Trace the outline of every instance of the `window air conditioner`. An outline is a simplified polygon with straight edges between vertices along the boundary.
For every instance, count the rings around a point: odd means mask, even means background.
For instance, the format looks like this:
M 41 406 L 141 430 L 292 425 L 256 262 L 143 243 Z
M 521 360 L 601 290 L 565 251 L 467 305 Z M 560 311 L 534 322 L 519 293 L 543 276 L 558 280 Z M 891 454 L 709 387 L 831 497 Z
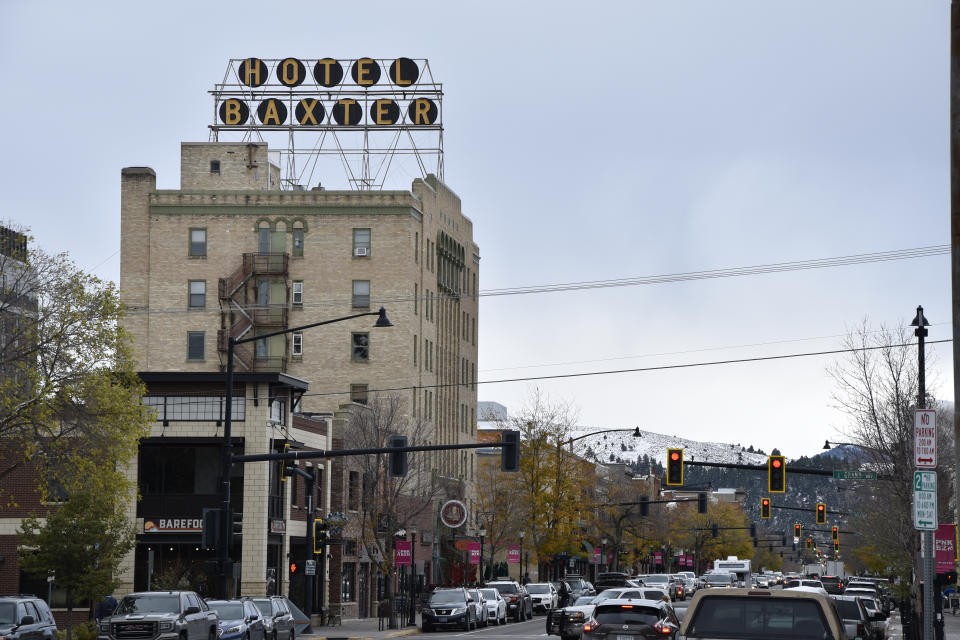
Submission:
M 367 256 L 368 254 L 369 249 L 366 247 L 355 247 L 354 250 L 354 255 L 357 256 Z

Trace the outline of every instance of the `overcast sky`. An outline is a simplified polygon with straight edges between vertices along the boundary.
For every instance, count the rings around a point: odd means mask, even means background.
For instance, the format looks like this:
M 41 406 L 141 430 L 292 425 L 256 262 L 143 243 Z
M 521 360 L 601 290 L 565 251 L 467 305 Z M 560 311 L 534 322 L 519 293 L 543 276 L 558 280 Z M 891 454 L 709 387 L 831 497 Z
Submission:
M 229 58 L 427 57 L 435 79 L 444 85 L 445 180 L 460 196 L 481 250 L 481 289 L 661 275 L 949 244 L 949 1 L 703 2 L 458 2 L 57 2 L 6 0 L 0 3 L 0 58 L 6 79 L 0 109 L 5 151 L 0 157 L 1 217 L 29 226 L 39 246 L 69 252 L 80 265 L 110 279 L 119 279 L 119 183 L 121 167 L 144 164 L 157 170 L 159 188 L 179 188 L 179 142 L 207 140 L 213 83 L 222 80 Z M 480 380 L 622 369 L 839 349 L 842 335 L 866 319 L 873 326 L 911 321 L 916 305 L 925 305 L 933 340 L 950 337 L 949 257 L 945 256 L 721 279 L 486 298 L 480 302 Z M 480 386 L 479 397 L 519 409 L 535 388 L 577 407 L 581 426 L 632 428 L 780 450 L 789 457 L 813 453 L 844 429 L 846 418 L 832 406 L 831 356 Z M 928 383 L 942 399 L 952 395 L 951 349 L 931 345 Z M 332 189 L 345 183 L 339 173 L 322 178 Z

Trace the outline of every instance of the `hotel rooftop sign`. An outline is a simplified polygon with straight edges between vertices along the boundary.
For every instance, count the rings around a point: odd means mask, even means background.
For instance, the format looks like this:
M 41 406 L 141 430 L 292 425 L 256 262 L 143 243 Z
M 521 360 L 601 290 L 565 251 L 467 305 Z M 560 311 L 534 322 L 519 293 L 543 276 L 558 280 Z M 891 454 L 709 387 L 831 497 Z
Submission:
M 358 188 L 373 188 L 383 183 L 384 174 L 396 155 L 415 157 L 421 174 L 436 173 L 442 180 L 442 85 L 434 82 L 428 60 L 401 57 L 392 59 L 362 58 L 350 59 L 289 57 L 284 59 L 239 58 L 230 60 L 223 80 L 210 92 L 214 99 L 213 122 L 210 126 L 211 140 L 218 141 L 227 137 L 249 141 L 263 141 L 272 134 L 282 133 L 290 167 L 287 182 L 297 184 L 303 169 L 317 156 L 334 155 L 347 168 L 349 180 Z

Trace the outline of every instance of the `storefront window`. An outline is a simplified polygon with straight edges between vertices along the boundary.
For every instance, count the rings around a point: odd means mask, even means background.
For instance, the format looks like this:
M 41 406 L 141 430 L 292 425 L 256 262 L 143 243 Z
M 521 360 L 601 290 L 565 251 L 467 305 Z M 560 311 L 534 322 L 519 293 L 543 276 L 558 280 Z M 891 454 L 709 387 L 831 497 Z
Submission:
M 351 562 L 342 563 L 342 587 L 341 598 L 342 602 L 354 602 L 356 599 L 356 587 L 355 583 L 356 575 L 356 564 Z

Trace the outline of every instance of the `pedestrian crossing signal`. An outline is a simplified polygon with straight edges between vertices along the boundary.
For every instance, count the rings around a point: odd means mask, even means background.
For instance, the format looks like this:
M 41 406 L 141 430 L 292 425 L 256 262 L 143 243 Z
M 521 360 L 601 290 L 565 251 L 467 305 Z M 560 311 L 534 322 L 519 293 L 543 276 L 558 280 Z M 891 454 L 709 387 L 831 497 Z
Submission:
M 771 519 L 771 504 L 770 499 L 764 497 L 761 501 L 761 519 Z
M 668 449 L 667 466 L 667 485 L 683 485 L 683 449 Z

